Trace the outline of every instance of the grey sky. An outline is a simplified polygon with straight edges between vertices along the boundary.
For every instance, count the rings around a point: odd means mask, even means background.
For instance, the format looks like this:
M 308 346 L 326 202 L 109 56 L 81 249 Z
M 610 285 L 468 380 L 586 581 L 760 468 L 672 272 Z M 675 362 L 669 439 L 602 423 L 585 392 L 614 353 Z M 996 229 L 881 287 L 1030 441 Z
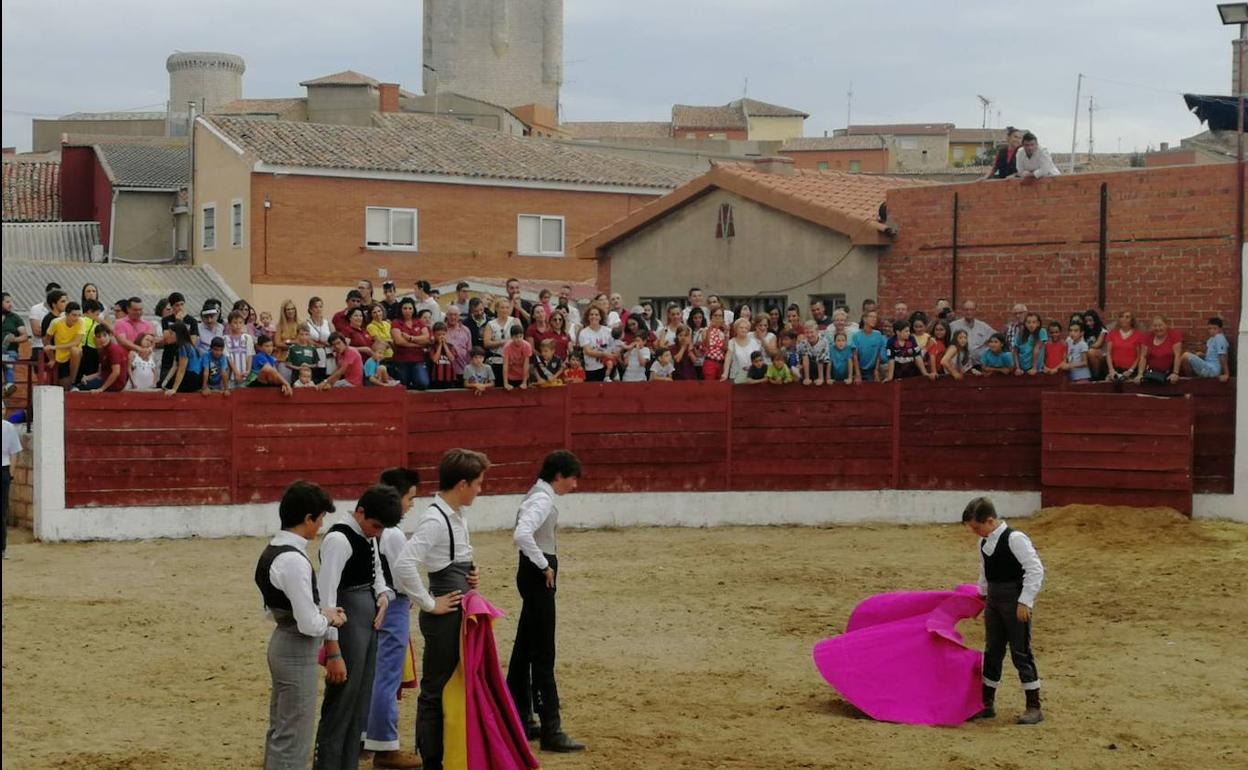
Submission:
M 564 120 L 664 120 L 672 103 L 717 104 L 742 96 L 747 78 L 749 96 L 808 111 L 807 136 L 845 125 L 847 91 L 852 80 L 854 123 L 946 121 L 973 128 L 982 122 L 977 93 L 997 99 L 992 122 L 1031 127 L 1053 151 L 1069 150 L 1076 72 L 1096 76 L 1085 84 L 1079 132 L 1080 150 L 1087 149 L 1087 93 L 1097 97 L 1096 150 L 1129 150 L 1185 137 L 1203 129 L 1185 109 L 1178 91 L 1229 94 L 1232 28 L 1221 26 L 1213 0 L 1059 0 L 1050 3 L 962 0 L 933 3 L 914 0 L 566 0 Z M 169 88 L 163 60 L 174 50 L 219 50 L 243 55 L 247 64 L 245 97 L 302 96 L 298 81 L 349 68 L 420 91 L 421 15 L 420 0 L 356 0 L 348 5 L 312 0 L 229 0 L 180 6 L 134 0 L 6 0 L 2 5 L 3 144 L 29 150 L 31 117 L 141 107 L 161 109 Z M 1154 90 L 1111 82 L 1106 79 L 1148 85 Z

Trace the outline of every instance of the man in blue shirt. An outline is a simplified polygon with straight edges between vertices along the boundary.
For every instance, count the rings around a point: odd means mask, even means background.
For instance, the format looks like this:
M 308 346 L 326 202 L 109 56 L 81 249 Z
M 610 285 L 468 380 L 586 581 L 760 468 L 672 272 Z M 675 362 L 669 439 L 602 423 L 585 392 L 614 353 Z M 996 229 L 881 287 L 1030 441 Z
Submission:
M 1223 333 L 1223 320 L 1219 317 L 1211 317 L 1208 322 L 1208 336 L 1203 357 L 1191 351 L 1184 354 L 1184 360 L 1194 376 L 1200 378 L 1217 378 L 1221 381 L 1229 381 L 1229 343 Z
M 881 365 L 886 359 L 886 339 L 876 328 L 877 314 L 874 310 L 863 316 L 863 327 L 852 335 L 850 346 L 853 350 L 858 371 L 858 381 L 878 381 L 882 379 Z

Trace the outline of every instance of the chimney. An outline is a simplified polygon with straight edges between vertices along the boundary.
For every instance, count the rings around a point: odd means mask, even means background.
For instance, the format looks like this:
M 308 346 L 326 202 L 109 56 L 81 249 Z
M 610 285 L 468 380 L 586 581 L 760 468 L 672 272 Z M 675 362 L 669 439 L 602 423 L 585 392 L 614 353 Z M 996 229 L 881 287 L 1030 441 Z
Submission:
M 381 83 L 379 86 L 379 111 L 383 113 L 395 113 L 400 111 L 399 84 L 391 83 Z
M 754 169 L 765 173 L 783 175 L 795 175 L 794 162 L 792 158 L 781 156 L 772 156 L 759 159 L 753 162 Z
M 1169 142 L 1161 142 L 1159 150 L 1161 152 L 1168 152 L 1170 148 Z
M 3 147 L 2 152 L 3 156 L 12 156 L 16 155 L 16 147 Z

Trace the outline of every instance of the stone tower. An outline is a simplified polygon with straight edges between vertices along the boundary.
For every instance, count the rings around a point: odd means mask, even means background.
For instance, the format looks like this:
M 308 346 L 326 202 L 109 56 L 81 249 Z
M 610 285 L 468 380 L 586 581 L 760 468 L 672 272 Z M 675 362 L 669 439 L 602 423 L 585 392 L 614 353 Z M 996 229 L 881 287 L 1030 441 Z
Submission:
M 563 78 L 563 0 L 424 0 L 423 63 L 437 71 L 422 70 L 425 94 L 454 92 L 510 108 L 534 103 L 556 112 Z
M 166 66 L 170 79 L 169 102 L 169 135 L 181 135 L 185 133 L 188 109 L 188 102 L 194 102 L 197 115 L 206 114 L 231 101 L 242 98 L 242 77 L 245 71 L 245 64 L 242 58 L 233 54 L 214 52 L 181 52 L 168 56 Z

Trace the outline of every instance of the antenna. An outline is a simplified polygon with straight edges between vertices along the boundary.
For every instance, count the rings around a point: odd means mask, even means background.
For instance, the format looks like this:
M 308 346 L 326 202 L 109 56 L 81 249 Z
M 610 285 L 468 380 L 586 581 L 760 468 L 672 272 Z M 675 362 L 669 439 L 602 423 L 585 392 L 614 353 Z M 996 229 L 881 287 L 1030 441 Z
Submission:
M 848 133 L 848 129 L 852 123 L 851 119 L 852 115 L 852 105 L 853 91 L 852 82 L 851 80 L 847 93 L 847 107 L 846 128 Z
M 743 93 L 743 97 L 748 97 L 748 89 L 749 79 L 747 75 L 744 80 Z
M 1088 144 L 1088 149 L 1089 163 L 1091 163 L 1094 149 L 1093 120 L 1094 112 L 1100 108 L 1095 105 L 1093 96 L 1089 94 L 1088 103 L 1088 131 L 1089 135 Z
M 995 102 L 992 98 L 981 95 L 976 95 L 981 104 L 983 112 L 982 125 L 981 127 L 985 129 L 988 127 L 988 117 L 991 105 Z

